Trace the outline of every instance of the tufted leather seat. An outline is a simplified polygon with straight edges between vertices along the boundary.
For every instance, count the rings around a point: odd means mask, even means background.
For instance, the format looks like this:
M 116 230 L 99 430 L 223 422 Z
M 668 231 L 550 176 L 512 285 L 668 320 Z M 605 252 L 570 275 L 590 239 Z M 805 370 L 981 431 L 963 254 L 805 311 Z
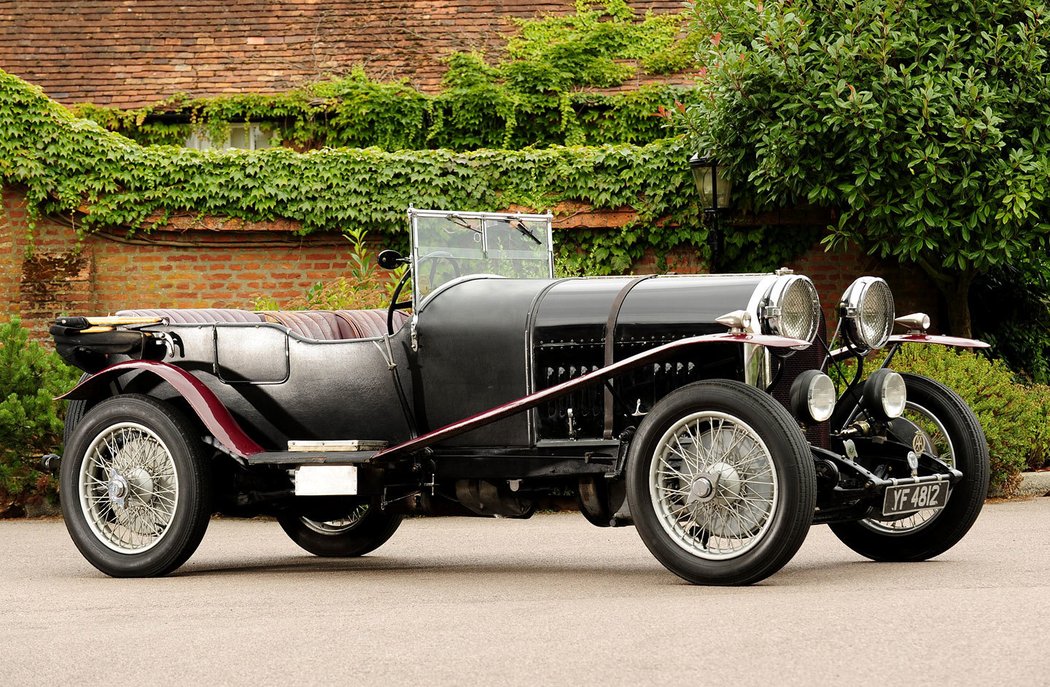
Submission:
M 119 311 L 117 315 L 164 318 L 171 324 L 251 323 L 268 322 L 282 325 L 292 332 L 306 338 L 318 340 L 349 340 L 384 336 L 387 332 L 386 320 L 388 312 L 384 309 L 323 311 L 317 310 L 289 311 L 269 311 L 255 312 L 233 309 L 206 308 L 202 309 L 148 309 Z M 396 311 L 393 320 L 395 331 L 408 319 L 408 314 L 402 311 Z
M 290 331 L 306 338 L 322 340 L 334 340 L 359 338 L 346 321 L 339 318 L 331 311 L 267 311 L 258 313 L 267 321 L 287 327 Z
M 173 324 L 198 324 L 250 322 L 260 322 L 264 320 L 256 313 L 244 310 L 220 308 L 202 308 L 198 309 L 150 309 L 122 310 L 115 314 L 119 316 L 140 317 L 154 317 L 163 318 Z
M 384 308 L 374 310 L 346 310 L 334 311 L 338 316 L 349 321 L 362 338 L 383 336 L 387 334 L 387 312 Z M 393 323 L 394 332 L 398 330 L 410 316 L 405 312 L 400 310 L 394 312 Z
M 386 310 L 377 310 L 301 311 L 267 311 L 258 313 L 267 321 L 281 324 L 293 332 L 307 338 L 322 340 L 343 340 L 386 336 Z M 399 310 L 394 317 L 395 330 L 401 326 L 409 316 Z

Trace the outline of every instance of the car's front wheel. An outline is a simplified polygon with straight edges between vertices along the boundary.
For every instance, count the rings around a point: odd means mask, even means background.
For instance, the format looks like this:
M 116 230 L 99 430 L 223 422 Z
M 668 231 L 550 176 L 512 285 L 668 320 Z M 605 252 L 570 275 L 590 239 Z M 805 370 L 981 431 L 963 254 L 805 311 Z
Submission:
M 929 559 L 943 553 L 960 541 L 977 519 L 987 495 L 989 483 L 989 452 L 983 431 L 975 415 L 957 394 L 934 380 L 911 374 L 902 374 L 907 388 L 907 404 L 903 416 L 891 422 L 890 431 L 901 444 L 922 446 L 922 450 L 963 473 L 963 480 L 952 486 L 948 502 L 942 510 L 925 509 L 893 518 L 874 517 L 854 522 L 835 523 L 829 526 L 842 542 L 857 553 L 876 561 L 916 561 Z
M 640 424 L 629 453 L 627 481 L 630 510 L 645 545 L 672 572 L 694 584 L 729 585 L 752 584 L 776 572 L 792 558 L 806 537 L 815 509 L 816 483 L 813 461 L 805 438 L 788 412 L 768 395 L 752 387 L 733 381 L 706 381 L 683 387 L 661 400 Z
M 278 515 L 278 521 L 284 531 L 295 543 L 308 552 L 321 557 L 357 557 L 371 552 L 387 541 L 398 528 L 401 522 L 401 516 L 384 512 L 375 504 L 365 503 L 352 508 L 341 518 L 326 520 L 316 519 L 295 513 L 285 513 Z
M 198 430 L 175 408 L 147 396 L 125 395 L 105 400 L 87 411 L 71 431 L 60 471 L 60 495 L 65 524 L 75 544 L 89 562 L 104 573 L 116 577 L 147 577 L 167 574 L 182 565 L 196 549 L 204 535 L 210 516 L 210 463 L 203 454 Z

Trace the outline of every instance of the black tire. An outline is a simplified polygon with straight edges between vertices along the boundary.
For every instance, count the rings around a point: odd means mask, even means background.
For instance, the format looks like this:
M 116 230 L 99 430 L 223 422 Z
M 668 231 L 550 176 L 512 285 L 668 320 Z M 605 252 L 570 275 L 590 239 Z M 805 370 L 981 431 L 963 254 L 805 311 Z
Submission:
M 737 381 L 704 381 L 682 387 L 658 402 L 640 425 L 629 450 L 627 476 L 629 507 L 641 538 L 656 558 L 670 571 L 693 584 L 740 585 L 756 583 L 781 569 L 794 556 L 806 537 L 815 511 L 816 479 L 811 452 L 803 434 L 788 412 L 769 395 Z M 682 452 L 661 449 L 674 438 Z M 694 455 L 680 440 L 697 447 Z M 762 478 L 766 471 L 772 476 L 768 483 Z M 735 432 L 726 438 L 727 426 Z M 686 454 L 697 460 L 687 463 Z M 695 420 L 695 435 L 689 429 Z M 713 483 L 710 493 L 702 493 Z
M 278 515 L 277 519 L 285 533 L 299 546 L 310 553 L 320 557 L 358 557 L 371 552 L 389 540 L 402 522 L 401 516 L 384 512 L 375 504 L 362 504 L 348 513 L 346 518 L 341 520 L 317 521 L 296 513 L 285 513 Z
M 64 419 L 63 445 L 67 446 L 71 444 L 72 433 L 76 426 L 82 420 L 88 409 L 88 401 L 81 399 L 75 399 L 68 402 Z M 91 375 L 84 373 L 77 382 L 78 385 Z
M 894 531 L 893 527 L 903 527 L 908 520 L 869 520 L 831 524 L 830 528 L 846 546 L 865 557 L 878 561 L 921 561 L 940 555 L 960 541 L 977 519 L 987 495 L 989 484 L 989 454 L 986 439 L 976 416 L 956 393 L 934 380 L 911 374 L 902 374 L 906 384 L 909 409 L 915 412 L 916 406 L 925 409 L 941 424 L 952 449 L 951 466 L 963 472 L 963 479 L 953 486 L 948 503 L 930 519 L 919 522 L 910 528 Z
M 182 565 L 198 547 L 208 526 L 211 510 L 211 464 L 204 456 L 198 430 L 177 410 L 150 397 L 130 394 L 110 398 L 91 408 L 72 430 L 60 468 L 61 505 L 68 532 L 79 550 L 92 565 L 112 577 L 148 577 L 166 575 Z

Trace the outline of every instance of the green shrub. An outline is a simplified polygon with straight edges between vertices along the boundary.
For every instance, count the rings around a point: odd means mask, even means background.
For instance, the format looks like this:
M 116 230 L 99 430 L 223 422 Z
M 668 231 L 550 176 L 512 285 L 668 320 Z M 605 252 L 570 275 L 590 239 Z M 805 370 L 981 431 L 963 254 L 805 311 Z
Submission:
M 991 455 L 992 494 L 1008 495 L 1017 487 L 1021 470 L 1042 465 L 1050 453 L 1050 430 L 1047 426 L 1050 409 L 1050 387 L 1042 386 L 1029 387 L 1016 383 L 1012 374 L 1003 361 L 994 360 L 969 352 L 934 345 L 926 346 L 904 346 L 891 365 L 895 370 L 922 375 L 941 382 L 958 393 L 977 415 L 987 438 Z
M 1033 402 L 1038 408 L 1035 420 L 1037 424 L 1032 429 L 1038 432 L 1039 441 L 1032 446 L 1028 456 L 1027 467 L 1033 470 L 1045 467 L 1050 467 L 1050 386 L 1041 384 L 1029 387 L 1029 393 Z
M 63 424 L 59 404 L 52 399 L 67 390 L 76 382 L 80 372 L 68 366 L 54 353 L 28 338 L 28 332 L 16 317 L 9 322 L 0 324 L 0 514 L 49 501 L 53 502 L 56 494 L 53 478 L 36 470 L 36 460 L 40 455 L 61 450 Z

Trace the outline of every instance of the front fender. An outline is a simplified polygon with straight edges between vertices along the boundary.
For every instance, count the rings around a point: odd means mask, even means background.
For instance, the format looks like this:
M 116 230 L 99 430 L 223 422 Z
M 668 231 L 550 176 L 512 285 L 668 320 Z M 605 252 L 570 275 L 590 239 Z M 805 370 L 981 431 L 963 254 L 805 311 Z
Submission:
M 950 347 L 973 348 L 989 348 L 990 344 L 979 340 L 941 335 L 931 335 L 923 333 L 915 333 L 903 335 L 894 335 L 889 338 L 889 343 L 901 344 L 906 343 L 913 343 L 936 344 Z
M 891 350 L 896 351 L 901 344 L 932 344 L 958 348 L 977 349 L 989 348 L 990 344 L 979 340 L 942 335 L 933 335 L 922 333 L 908 333 L 910 334 L 894 335 L 890 336 L 887 343 L 891 345 Z M 831 351 L 831 360 L 838 363 L 856 356 L 855 349 L 849 346 L 844 346 Z
M 57 398 L 67 400 L 83 399 L 88 400 L 98 398 L 106 394 L 110 382 L 117 377 L 130 371 L 142 371 L 156 376 L 171 385 L 186 402 L 216 440 L 232 453 L 243 458 L 262 452 L 264 449 L 248 436 L 217 397 L 202 381 L 183 369 L 163 362 L 150 360 L 129 360 L 112 365 L 83 380 L 67 393 Z

